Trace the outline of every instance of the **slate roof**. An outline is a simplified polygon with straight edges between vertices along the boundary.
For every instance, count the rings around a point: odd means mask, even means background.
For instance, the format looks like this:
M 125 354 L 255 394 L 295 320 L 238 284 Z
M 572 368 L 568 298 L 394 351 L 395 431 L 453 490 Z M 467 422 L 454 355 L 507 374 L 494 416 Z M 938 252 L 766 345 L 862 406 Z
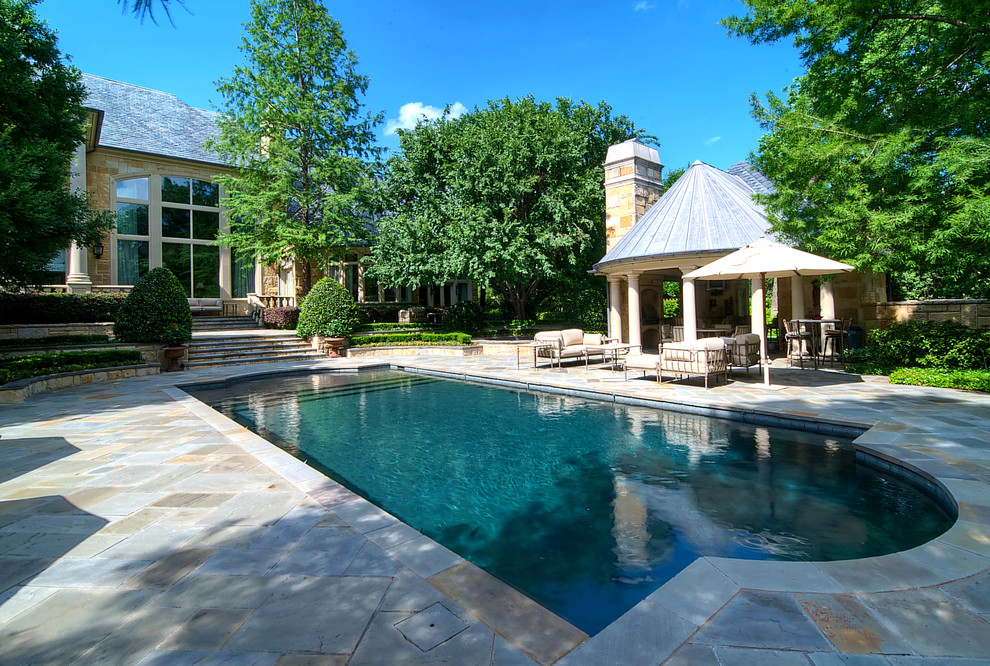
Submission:
M 172 94 L 156 91 L 83 73 L 82 81 L 87 91 L 86 106 L 104 113 L 98 145 L 151 154 L 213 164 L 223 164 L 217 156 L 203 149 L 202 143 L 217 132 L 216 120 L 219 114 L 189 106 Z
M 696 161 L 657 202 L 615 245 L 595 266 L 595 270 L 608 269 L 611 265 L 637 263 L 647 260 L 688 255 L 723 253 L 733 251 L 765 235 L 769 227 L 764 208 L 753 201 L 753 194 L 773 191 L 771 182 L 744 162 L 733 166 L 734 174 Z

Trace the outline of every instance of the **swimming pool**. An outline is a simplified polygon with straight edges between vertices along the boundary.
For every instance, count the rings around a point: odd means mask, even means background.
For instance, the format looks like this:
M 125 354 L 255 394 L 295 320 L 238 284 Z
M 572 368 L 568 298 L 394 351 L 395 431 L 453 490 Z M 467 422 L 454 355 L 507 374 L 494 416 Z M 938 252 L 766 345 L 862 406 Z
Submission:
M 513 586 L 588 633 L 596 633 L 703 554 L 752 559 L 823 560 L 863 557 L 903 550 L 928 541 L 948 528 L 952 520 L 936 502 L 901 480 L 857 463 L 850 442 L 792 430 L 774 429 L 647 408 L 616 405 L 555 394 L 514 390 L 387 371 L 263 379 L 223 389 L 194 391 L 195 396 L 315 466 L 369 500 Z

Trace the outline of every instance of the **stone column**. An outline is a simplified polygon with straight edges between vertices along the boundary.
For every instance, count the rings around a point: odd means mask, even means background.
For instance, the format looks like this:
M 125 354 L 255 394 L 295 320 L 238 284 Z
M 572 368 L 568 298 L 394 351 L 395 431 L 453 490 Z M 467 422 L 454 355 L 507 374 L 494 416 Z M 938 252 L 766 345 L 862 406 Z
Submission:
M 695 280 L 682 279 L 682 315 L 684 330 L 684 342 L 692 342 L 697 340 L 697 301 Z
M 92 288 L 92 281 L 88 273 L 88 247 L 72 244 L 67 253 L 68 272 L 66 280 L 69 293 L 89 293 Z M 71 167 L 70 180 L 70 186 L 73 191 L 86 193 L 86 155 L 85 144 L 79 143 L 76 148 Z
M 801 319 L 806 318 L 803 277 L 798 276 L 791 276 L 791 319 Z
M 622 341 L 621 294 L 621 279 L 617 276 L 607 276 L 607 280 L 609 291 L 609 336 L 620 342 Z
M 834 291 L 834 281 L 820 281 L 820 304 L 821 310 L 820 314 L 823 319 L 832 319 L 836 318 Z
M 761 335 L 761 337 L 765 335 L 765 296 L 763 288 L 762 281 L 758 276 L 750 280 L 751 292 L 751 332 L 756 333 Z
M 640 273 L 631 272 L 627 274 L 628 286 L 628 294 L 629 344 L 633 346 L 629 354 L 642 354 L 641 341 L 640 297 L 639 277 Z

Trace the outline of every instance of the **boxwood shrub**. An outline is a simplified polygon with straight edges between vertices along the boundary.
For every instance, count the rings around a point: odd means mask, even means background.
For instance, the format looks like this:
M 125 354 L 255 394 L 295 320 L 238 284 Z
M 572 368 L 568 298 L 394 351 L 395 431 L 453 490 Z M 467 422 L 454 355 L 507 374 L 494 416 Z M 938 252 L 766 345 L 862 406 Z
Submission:
M 101 323 L 114 321 L 125 299 L 125 294 L 73 294 L 51 293 L 0 293 L 0 324 L 48 324 L 71 323 Z
M 472 340 L 470 335 L 463 333 L 394 333 L 351 337 L 351 346 L 374 346 L 433 345 L 469 345 Z
M 451 306 L 447 311 L 443 319 L 443 330 L 450 332 L 459 332 L 473 334 L 480 330 L 484 324 L 484 313 L 480 304 L 476 301 L 459 301 Z
M 987 370 L 990 350 L 990 331 L 968 328 L 956 322 L 913 321 L 896 323 L 886 328 L 869 331 L 866 350 L 850 353 L 846 370 L 851 372 L 887 375 L 899 368 L 921 368 Z
M 143 363 L 141 351 L 132 349 L 113 349 L 111 350 L 96 350 L 43 354 L 12 358 L 0 359 L 0 383 L 5 383 L 28 377 L 98 368 L 140 364 Z
M 358 325 L 357 306 L 349 291 L 337 281 L 326 277 L 315 284 L 302 302 L 296 330 L 298 337 L 326 336 L 335 337 L 347 337 Z
M 167 268 L 159 267 L 150 271 L 139 279 L 121 306 L 114 324 L 114 336 L 122 342 L 150 342 L 171 345 L 179 345 L 191 340 L 192 316 L 185 291 L 175 276 Z
M 91 334 L 93 335 L 76 335 L 52 336 L 33 338 L 20 338 L 0 340 L 0 348 L 21 347 L 40 347 L 63 346 L 98 344 L 105 344 L 110 342 L 108 335 Z

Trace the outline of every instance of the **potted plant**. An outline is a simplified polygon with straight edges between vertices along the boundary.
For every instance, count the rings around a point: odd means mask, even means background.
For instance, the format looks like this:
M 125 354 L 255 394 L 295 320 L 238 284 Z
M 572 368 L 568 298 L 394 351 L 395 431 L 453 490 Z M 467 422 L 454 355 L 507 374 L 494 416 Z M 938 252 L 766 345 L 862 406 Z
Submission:
M 191 339 L 192 315 L 183 287 L 168 269 L 160 267 L 152 270 L 138 280 L 121 306 L 114 323 L 114 337 L 123 342 L 159 343 L 163 345 L 162 354 L 168 362 L 167 371 L 182 370 L 179 360 L 184 356 L 186 349 L 185 343 Z
M 357 305 L 349 292 L 338 281 L 328 278 L 323 278 L 308 292 L 300 306 L 299 318 L 296 330 L 299 337 L 311 337 L 324 336 L 332 358 L 338 357 L 342 348 L 346 345 L 347 339 L 357 325 Z

